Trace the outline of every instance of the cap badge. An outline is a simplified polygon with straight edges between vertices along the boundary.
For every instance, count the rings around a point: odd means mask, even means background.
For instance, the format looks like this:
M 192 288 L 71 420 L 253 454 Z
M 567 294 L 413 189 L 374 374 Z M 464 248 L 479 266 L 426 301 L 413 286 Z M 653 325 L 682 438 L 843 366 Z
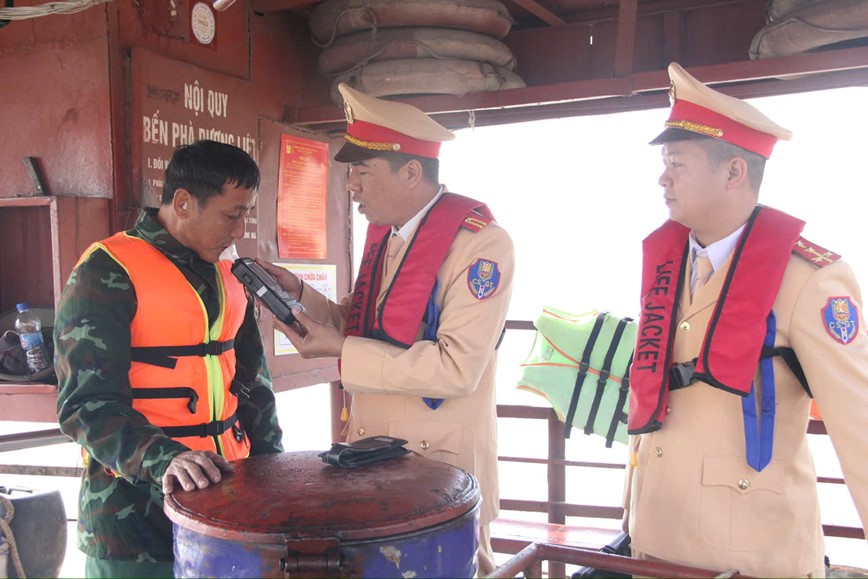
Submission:
M 676 87 L 674 81 L 670 81 L 670 86 L 668 94 L 669 97 L 670 107 L 674 107 L 676 99 Z
M 344 106 L 343 106 L 346 119 L 349 124 L 353 124 L 354 120 L 352 109 L 348 102 L 344 101 Z

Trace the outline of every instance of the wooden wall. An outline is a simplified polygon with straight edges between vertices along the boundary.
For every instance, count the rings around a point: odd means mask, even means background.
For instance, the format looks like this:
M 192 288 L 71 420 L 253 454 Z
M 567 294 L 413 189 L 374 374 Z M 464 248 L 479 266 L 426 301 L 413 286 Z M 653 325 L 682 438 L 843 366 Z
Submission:
M 254 14 L 250 0 L 238 0 L 224 12 L 215 12 L 215 39 L 209 44 L 199 43 L 191 29 L 192 0 L 149 0 L 137 3 L 117 0 L 71 15 L 53 15 L 14 21 L 0 29 L 0 130 L 4 140 L 0 152 L 0 315 L 24 299 L 49 306 L 59 297 L 58 278 L 62 287 L 74 264 L 66 254 L 78 253 L 91 242 L 133 225 L 141 207 L 157 202 L 162 168 L 176 146 L 200 138 L 217 138 L 248 149 L 263 169 L 259 207 L 276 206 L 278 146 L 272 141 L 290 128 L 280 123 L 286 108 L 329 103 L 329 83 L 315 72 L 318 50 L 310 40 L 306 21 L 291 11 Z M 350 290 L 351 272 L 349 205 L 342 171 L 335 170 L 329 182 L 328 254 L 325 262 L 336 265 L 339 296 Z M 281 389 L 336 379 L 335 361 L 304 362 L 295 354 L 271 359 L 282 379 L 275 385 Z M 71 202 L 21 205 L 13 199 L 39 195 L 21 158 L 34 157 L 50 197 L 100 198 L 97 209 Z M 275 221 L 254 219 L 247 229 L 255 243 L 244 246 L 252 253 L 277 262 Z M 220 110 L 186 100 L 192 87 L 203 95 L 221 95 L 225 106 Z M 170 129 L 165 139 L 147 131 L 154 118 Z M 270 346 L 270 318 L 264 313 L 261 323 Z M 64 238 L 75 237 L 60 260 L 58 253 Z

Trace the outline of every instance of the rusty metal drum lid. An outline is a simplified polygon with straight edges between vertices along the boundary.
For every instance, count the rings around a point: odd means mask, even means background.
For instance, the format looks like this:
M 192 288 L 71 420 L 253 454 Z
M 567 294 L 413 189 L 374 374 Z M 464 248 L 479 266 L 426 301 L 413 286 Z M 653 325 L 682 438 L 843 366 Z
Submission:
M 413 532 L 453 520 L 478 508 L 480 498 L 478 481 L 464 470 L 412 454 L 357 468 L 342 468 L 325 464 L 315 452 L 288 452 L 279 454 L 256 456 L 234 462 L 235 470 L 219 483 L 202 490 L 190 491 L 177 490 L 165 498 L 164 509 L 169 519 L 180 527 L 226 540 L 283 543 L 287 541 L 333 537 L 346 541 L 369 539 Z

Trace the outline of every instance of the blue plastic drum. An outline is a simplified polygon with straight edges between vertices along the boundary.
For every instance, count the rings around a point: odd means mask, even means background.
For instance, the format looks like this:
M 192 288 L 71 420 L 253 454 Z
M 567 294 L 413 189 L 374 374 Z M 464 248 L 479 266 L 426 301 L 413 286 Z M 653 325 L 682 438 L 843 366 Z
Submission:
M 253 457 L 235 462 L 235 471 L 218 484 L 200 491 L 178 491 L 166 497 L 165 511 L 174 524 L 175 577 L 473 577 L 477 569 L 479 490 L 476 478 L 463 470 L 412 454 L 357 468 L 342 468 L 324 464 L 314 451 Z

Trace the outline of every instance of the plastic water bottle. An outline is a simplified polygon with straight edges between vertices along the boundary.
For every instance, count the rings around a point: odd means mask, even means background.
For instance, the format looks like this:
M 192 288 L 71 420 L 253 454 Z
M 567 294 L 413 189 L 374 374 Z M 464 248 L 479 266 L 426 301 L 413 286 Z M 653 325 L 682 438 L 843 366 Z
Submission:
M 42 336 L 40 319 L 29 307 L 27 303 L 18 303 L 17 307 L 18 313 L 15 325 L 22 348 L 26 354 L 27 365 L 30 373 L 34 374 L 48 368 L 50 364 L 47 351 Z

